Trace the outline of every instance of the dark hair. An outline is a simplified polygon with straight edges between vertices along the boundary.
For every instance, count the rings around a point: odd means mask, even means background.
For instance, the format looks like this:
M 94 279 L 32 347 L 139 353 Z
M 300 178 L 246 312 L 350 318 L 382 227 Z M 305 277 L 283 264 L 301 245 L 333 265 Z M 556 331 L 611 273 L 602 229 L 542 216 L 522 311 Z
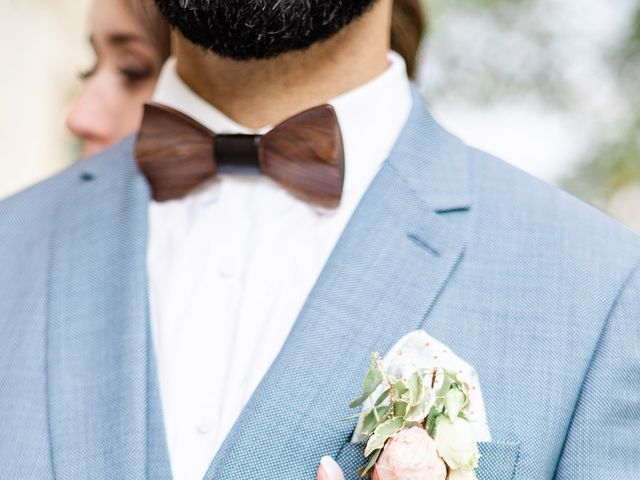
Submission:
M 427 16 L 425 10 L 420 0 L 394 0 L 393 9 L 391 31 L 391 48 L 403 57 L 407 67 L 408 74 L 413 78 L 417 68 L 419 48 L 424 34 L 427 28 Z

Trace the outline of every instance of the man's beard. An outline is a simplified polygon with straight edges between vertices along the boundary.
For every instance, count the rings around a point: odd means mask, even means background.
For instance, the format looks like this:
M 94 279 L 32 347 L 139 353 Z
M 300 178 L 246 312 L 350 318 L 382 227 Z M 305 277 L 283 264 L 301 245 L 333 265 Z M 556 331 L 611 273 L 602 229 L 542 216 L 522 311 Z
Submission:
M 176 28 L 190 41 L 219 55 L 239 60 L 271 58 L 286 52 L 305 49 L 318 42 L 329 38 L 366 12 L 378 0 L 155 0 L 156 4 L 172 26 Z

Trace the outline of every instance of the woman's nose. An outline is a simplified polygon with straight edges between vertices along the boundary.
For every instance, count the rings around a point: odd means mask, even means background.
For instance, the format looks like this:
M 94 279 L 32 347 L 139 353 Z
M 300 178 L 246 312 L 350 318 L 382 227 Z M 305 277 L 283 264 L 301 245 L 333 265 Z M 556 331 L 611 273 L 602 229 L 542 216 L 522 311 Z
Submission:
M 113 99 L 109 93 L 109 83 L 97 75 L 87 81 L 82 92 L 73 104 L 66 118 L 66 124 L 71 133 L 79 139 L 82 144 L 81 155 L 84 157 L 93 155 L 107 148 L 118 140 L 118 135 L 116 111 Z

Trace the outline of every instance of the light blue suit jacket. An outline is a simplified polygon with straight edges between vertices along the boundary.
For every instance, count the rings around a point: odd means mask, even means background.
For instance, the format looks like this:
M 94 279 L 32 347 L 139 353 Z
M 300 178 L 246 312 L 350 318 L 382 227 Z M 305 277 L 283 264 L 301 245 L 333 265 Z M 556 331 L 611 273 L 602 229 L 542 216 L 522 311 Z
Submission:
M 347 420 L 349 401 L 357 396 L 371 350 L 385 351 L 409 331 L 422 327 L 476 367 L 482 384 L 493 441 L 481 446 L 480 480 L 507 480 L 640 478 L 640 241 L 633 234 L 590 207 L 486 154 L 467 147 L 436 124 L 416 93 L 412 114 L 394 150 L 371 185 L 327 263 L 284 346 L 212 462 L 206 479 L 311 479 L 322 455 L 334 455 L 351 480 L 363 460 L 361 446 L 348 443 L 355 423 Z M 76 166 L 0 204 L 0 479 L 167 479 L 170 474 L 150 333 L 146 264 L 148 186 L 134 165 L 131 139 L 106 153 Z

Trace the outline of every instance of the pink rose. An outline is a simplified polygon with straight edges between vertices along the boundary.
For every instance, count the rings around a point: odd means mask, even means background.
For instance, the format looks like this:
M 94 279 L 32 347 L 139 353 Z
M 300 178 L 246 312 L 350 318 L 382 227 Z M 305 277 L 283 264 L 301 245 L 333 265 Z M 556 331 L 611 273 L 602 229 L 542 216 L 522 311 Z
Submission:
M 438 455 L 434 441 L 423 428 L 413 427 L 396 433 L 387 443 L 374 467 L 373 480 L 445 480 L 447 475 L 445 463 Z

